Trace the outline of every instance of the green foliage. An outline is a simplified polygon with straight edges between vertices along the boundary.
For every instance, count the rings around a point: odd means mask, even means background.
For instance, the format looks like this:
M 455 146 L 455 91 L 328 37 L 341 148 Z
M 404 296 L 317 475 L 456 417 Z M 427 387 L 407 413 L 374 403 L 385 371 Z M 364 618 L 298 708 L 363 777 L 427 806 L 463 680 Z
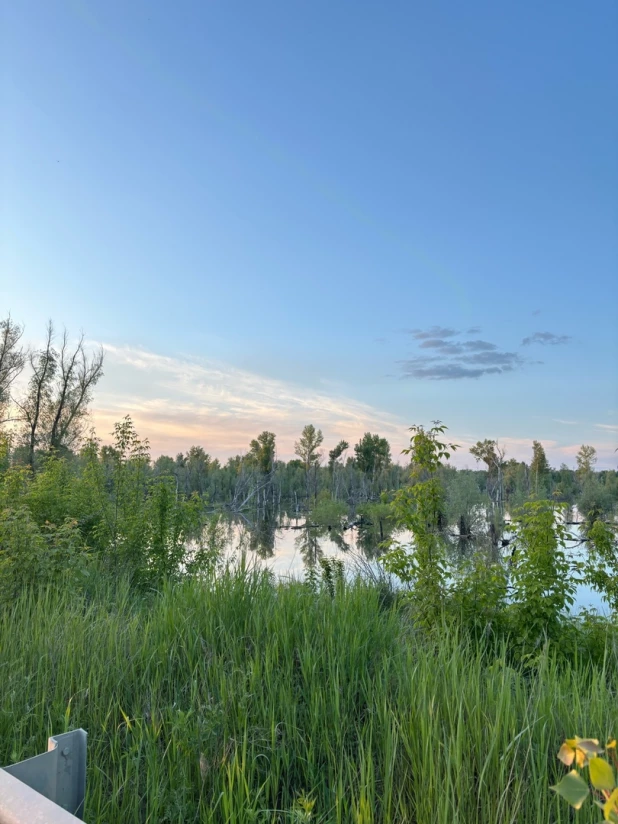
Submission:
M 504 502 L 504 481 L 503 477 L 504 469 L 504 459 L 505 451 L 501 448 L 496 440 L 485 439 L 476 443 L 469 451 L 475 458 L 479 462 L 485 463 L 487 467 L 487 491 L 492 505 L 502 514 Z
M 536 495 L 545 496 L 547 491 L 547 482 L 550 469 L 543 446 L 538 440 L 533 440 L 533 455 L 530 467 L 530 475 L 534 492 Z
M 511 589 L 511 615 L 517 633 L 529 645 L 536 647 L 547 637 L 558 640 L 561 633 L 561 619 L 567 609 L 573 604 L 577 582 L 572 573 L 580 569 L 575 562 L 569 561 L 565 552 L 567 529 L 563 521 L 564 506 L 547 501 L 535 501 L 526 504 L 514 514 L 513 521 L 507 528 L 515 535 L 509 573 Z
M 618 539 L 616 526 L 597 519 L 588 532 L 588 552 L 584 567 L 586 580 L 593 588 L 604 596 L 614 613 L 618 613 Z
M 597 460 L 596 454 L 596 450 L 593 446 L 587 445 L 582 445 L 576 456 L 577 468 L 577 473 L 581 481 L 583 481 L 591 475 Z
M 410 587 L 410 598 L 419 624 L 430 625 L 440 616 L 448 588 L 446 577 L 446 544 L 441 530 L 445 501 L 444 488 L 436 474 L 444 458 L 448 459 L 457 445 L 442 442 L 437 439 L 447 430 L 439 421 L 429 429 L 419 426 L 412 426 L 411 446 L 403 452 L 410 455 L 412 468 L 411 477 L 413 483 L 396 494 L 393 503 L 397 525 L 412 532 L 414 542 L 413 547 L 406 547 L 395 541 L 390 541 L 388 550 L 382 559 L 383 567 Z
M 472 631 L 474 635 L 500 634 L 508 629 L 507 612 L 508 577 L 505 565 L 487 551 L 479 549 L 463 560 L 457 568 L 451 590 L 452 596 L 452 607 L 456 616 L 461 620 L 464 626 Z
M 581 493 L 578 502 L 578 507 L 584 519 L 586 528 L 588 531 L 598 519 L 603 519 L 611 514 L 616 502 L 615 496 L 607 485 L 602 484 L 598 478 L 590 474 L 584 477 Z
M 269 474 L 273 469 L 275 458 L 275 446 L 276 436 L 273 432 L 263 431 L 257 438 L 252 440 L 250 444 L 250 450 L 247 457 L 258 469 L 261 474 Z
M 0 514 L 0 603 L 8 603 L 24 589 L 44 584 L 58 585 L 62 580 L 83 571 L 85 558 L 83 540 L 75 521 L 68 519 L 58 525 L 48 522 L 40 526 L 25 505 L 10 509 L 4 509 Z
M 345 451 L 349 448 L 349 443 L 344 440 L 340 440 L 336 446 L 331 450 L 329 452 L 329 459 L 328 466 L 329 470 L 332 474 L 334 470 L 337 463 L 342 456 Z
M 86 821 L 125 824 L 146 822 L 285 823 L 301 812 L 324 824 L 369 821 L 391 824 L 406 822 L 543 824 L 569 820 L 566 805 L 545 789 L 561 780 L 561 764 L 549 755 L 557 750 L 567 728 L 610 730 L 618 725 L 611 651 L 604 667 L 558 661 L 549 650 L 534 668 L 508 663 L 506 642 L 489 654 L 487 646 L 449 628 L 428 636 L 412 628 L 405 612 L 384 606 L 378 588 L 357 580 L 329 589 L 318 564 L 318 592 L 300 583 L 276 583 L 261 574 L 234 569 L 206 579 L 190 577 L 139 593 L 124 576 L 113 583 L 93 575 L 86 596 L 66 587 L 35 596 L 24 591 L 0 612 L 0 765 L 39 754 L 49 734 L 81 726 L 89 732 Z M 578 813 L 582 824 L 594 822 L 594 809 Z
M 186 497 L 179 492 L 176 478 L 172 475 L 150 473 L 148 443 L 139 439 L 129 417 L 115 426 L 113 446 L 102 448 L 94 437 L 85 443 L 79 458 L 50 454 L 43 459 L 35 476 L 26 467 L 7 467 L 0 475 L 0 585 L 6 592 L 16 592 L 22 586 L 57 582 L 60 577 L 82 575 L 90 557 L 117 574 L 123 569 L 129 571 L 137 585 L 159 582 L 188 568 L 196 572 L 201 567 L 212 568 L 216 541 L 211 534 L 203 543 L 204 500 L 196 494 Z
M 451 467 L 444 467 L 440 472 L 445 488 L 445 512 L 448 523 L 457 525 L 460 535 L 464 535 L 466 540 L 462 542 L 461 550 L 465 550 L 470 544 L 473 539 L 478 540 L 484 531 L 486 522 L 485 508 L 485 501 L 478 484 L 476 473 L 464 470 L 458 471 Z
M 355 458 L 356 462 L 361 472 L 369 475 L 374 476 L 383 470 L 390 463 L 390 446 L 387 440 L 381 437 L 377 434 L 365 433 L 361 440 L 354 446 Z
M 323 435 L 321 430 L 316 430 L 313 424 L 307 424 L 303 430 L 300 439 L 295 444 L 295 454 L 297 454 L 307 470 L 317 465 L 321 459 L 321 455 L 319 448 L 323 441 Z
M 348 506 L 343 502 L 333 500 L 327 492 L 321 492 L 316 504 L 311 510 L 309 516 L 310 523 L 322 526 L 329 527 L 340 530 L 348 513 Z

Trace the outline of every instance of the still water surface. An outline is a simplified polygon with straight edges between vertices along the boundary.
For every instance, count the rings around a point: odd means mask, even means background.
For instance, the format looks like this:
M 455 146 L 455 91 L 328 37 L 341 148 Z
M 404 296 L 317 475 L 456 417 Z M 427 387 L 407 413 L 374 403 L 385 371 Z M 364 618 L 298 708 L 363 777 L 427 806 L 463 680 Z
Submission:
M 380 538 L 369 531 L 355 527 L 336 533 L 325 528 L 305 528 L 303 519 L 291 519 L 286 517 L 277 522 L 254 522 L 241 519 L 230 521 L 227 527 L 226 556 L 233 557 L 245 550 L 248 561 L 272 571 L 277 578 L 302 580 L 308 568 L 316 564 L 320 557 L 340 559 L 351 574 L 358 572 L 379 571 Z M 583 609 L 593 609 L 606 614 L 609 608 L 600 595 L 588 586 L 580 585 L 577 590 L 572 611 L 577 612 Z M 410 543 L 411 534 L 404 531 L 394 531 L 391 536 L 403 543 Z M 568 551 L 574 560 L 581 560 L 585 553 L 585 548 L 578 547 Z

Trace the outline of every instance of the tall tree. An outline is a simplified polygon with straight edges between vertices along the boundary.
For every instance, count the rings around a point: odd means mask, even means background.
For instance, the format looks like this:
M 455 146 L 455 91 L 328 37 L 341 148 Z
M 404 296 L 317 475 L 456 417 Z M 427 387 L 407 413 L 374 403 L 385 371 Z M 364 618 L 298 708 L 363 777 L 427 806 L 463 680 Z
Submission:
M 343 454 L 349 447 L 349 443 L 345 440 L 341 440 L 333 449 L 329 451 L 329 458 L 328 467 L 331 474 L 333 473 L 336 464 Z
M 261 474 L 266 475 L 271 473 L 273 469 L 276 455 L 276 437 L 274 433 L 268 431 L 264 431 L 251 441 L 248 456 L 249 461 L 258 469 Z
M 316 430 L 313 424 L 309 424 L 304 427 L 299 441 L 295 442 L 295 453 L 302 461 L 304 465 L 306 474 L 306 483 L 307 495 L 310 496 L 310 477 L 313 481 L 313 494 L 317 496 L 317 470 L 323 454 L 318 450 L 323 441 L 323 435 L 321 430 Z
M 201 496 L 206 488 L 207 476 L 210 469 L 211 461 L 210 455 L 200 446 L 192 446 L 186 454 L 185 465 L 188 486 L 190 492 L 198 492 Z
M 592 475 L 597 459 L 596 450 L 593 446 L 587 445 L 582 445 L 576 456 L 577 468 L 577 473 L 581 481 L 583 481 Z
M 307 471 L 311 468 L 318 465 L 322 456 L 319 449 L 323 441 L 323 435 L 321 430 L 316 430 L 313 424 L 309 424 L 304 427 L 299 441 L 295 442 L 295 453 L 302 461 Z
M 550 469 L 543 446 L 538 440 L 533 440 L 533 455 L 530 467 L 530 473 L 535 494 L 545 490 L 545 485 Z
M 529 469 L 525 462 L 512 458 L 504 464 L 503 478 L 505 495 L 506 502 L 511 506 L 522 506 L 529 494 Z
M 10 315 L 5 319 L 0 321 L 0 424 L 7 420 L 7 411 L 9 406 L 11 385 L 21 373 L 25 365 L 26 357 L 21 342 L 23 327 L 15 323 Z
M 385 438 L 381 438 L 378 434 L 365 433 L 361 440 L 355 445 L 354 449 L 357 466 L 364 473 L 373 478 L 390 463 L 390 446 L 388 442 Z
M 57 367 L 57 353 L 53 347 L 53 326 L 50 321 L 47 327 L 46 338 L 43 348 L 30 353 L 29 362 L 32 373 L 25 398 L 21 401 L 16 402 L 20 410 L 24 428 L 23 438 L 27 448 L 28 464 L 34 468 L 34 461 L 35 451 L 41 442 L 41 422 L 49 412 L 51 405 L 52 386 Z
M 82 421 L 87 412 L 87 408 L 92 396 L 92 390 L 103 374 L 103 350 L 101 349 L 89 358 L 84 347 L 84 334 L 80 337 L 74 349 L 70 347 L 67 330 L 63 331 L 61 345 L 49 418 L 49 447 L 53 449 L 67 448 L 77 441 L 82 433 Z
M 487 465 L 488 479 L 487 487 L 489 496 L 499 513 L 501 514 L 503 510 L 504 499 L 503 490 L 503 467 L 505 454 L 505 450 L 501 448 L 496 440 L 485 439 L 484 441 L 479 441 L 469 450 L 478 462 L 482 461 Z
M 342 439 L 334 448 L 329 451 L 328 469 L 331 477 L 332 494 L 336 501 L 339 496 L 339 487 L 341 479 L 341 472 L 337 467 L 341 468 L 341 464 L 340 460 L 345 452 L 349 447 L 349 443 Z
M 51 321 L 47 327 L 45 343 L 42 348 L 31 353 L 29 359 L 32 373 L 25 398 L 17 402 L 24 427 L 24 440 L 27 447 L 29 464 L 33 467 L 36 448 L 54 449 L 69 448 L 81 437 L 83 424 L 94 387 L 103 373 L 103 354 L 102 349 L 89 358 L 85 350 L 83 334 L 73 349 L 70 345 L 66 330 L 63 335 L 59 353 L 54 347 L 54 329 Z

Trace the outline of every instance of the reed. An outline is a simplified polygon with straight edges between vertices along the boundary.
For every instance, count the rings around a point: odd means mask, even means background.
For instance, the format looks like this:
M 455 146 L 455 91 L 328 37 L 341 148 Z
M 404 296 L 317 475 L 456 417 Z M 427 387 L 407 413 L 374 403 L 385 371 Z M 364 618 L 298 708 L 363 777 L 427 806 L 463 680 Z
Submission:
M 138 596 L 123 582 L 98 582 L 88 597 L 63 590 L 23 594 L 0 614 L 0 763 L 7 764 L 40 752 L 48 735 L 82 726 L 89 734 L 86 821 L 113 824 L 145 822 L 355 822 L 416 822 L 430 824 L 570 821 L 570 810 L 547 789 L 563 774 L 555 751 L 572 732 L 599 737 L 618 730 L 618 703 L 606 666 L 558 662 L 548 652 L 533 669 L 511 667 L 504 647 L 491 653 L 444 626 L 418 632 L 396 605 L 386 606 L 378 587 L 360 580 L 339 587 L 335 597 L 295 582 L 275 584 L 266 574 L 240 568 L 208 581 L 187 579 Z M 580 812 L 579 822 L 598 821 L 598 810 Z

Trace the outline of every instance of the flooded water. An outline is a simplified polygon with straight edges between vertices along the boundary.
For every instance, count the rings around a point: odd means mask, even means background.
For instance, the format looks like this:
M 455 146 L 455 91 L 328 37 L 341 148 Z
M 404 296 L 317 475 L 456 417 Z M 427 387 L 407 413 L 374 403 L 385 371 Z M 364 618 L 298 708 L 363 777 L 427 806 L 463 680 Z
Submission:
M 229 522 L 227 526 L 226 555 L 231 558 L 244 551 L 249 561 L 272 571 L 277 578 L 302 580 L 308 568 L 316 565 L 320 558 L 332 558 L 341 560 L 351 575 L 358 571 L 363 574 L 380 573 L 379 557 L 382 552 L 380 545 L 382 536 L 371 530 L 354 527 L 338 532 L 326 528 L 304 527 L 304 520 L 285 517 L 278 521 L 255 521 L 239 518 Z M 572 612 L 578 612 L 583 609 L 593 609 L 606 614 L 609 608 L 600 595 L 589 587 L 582 584 L 577 589 Z M 390 536 L 405 544 L 411 543 L 411 534 L 404 531 L 393 531 Z M 585 549 L 576 547 L 569 550 L 569 554 L 574 560 L 583 560 Z

